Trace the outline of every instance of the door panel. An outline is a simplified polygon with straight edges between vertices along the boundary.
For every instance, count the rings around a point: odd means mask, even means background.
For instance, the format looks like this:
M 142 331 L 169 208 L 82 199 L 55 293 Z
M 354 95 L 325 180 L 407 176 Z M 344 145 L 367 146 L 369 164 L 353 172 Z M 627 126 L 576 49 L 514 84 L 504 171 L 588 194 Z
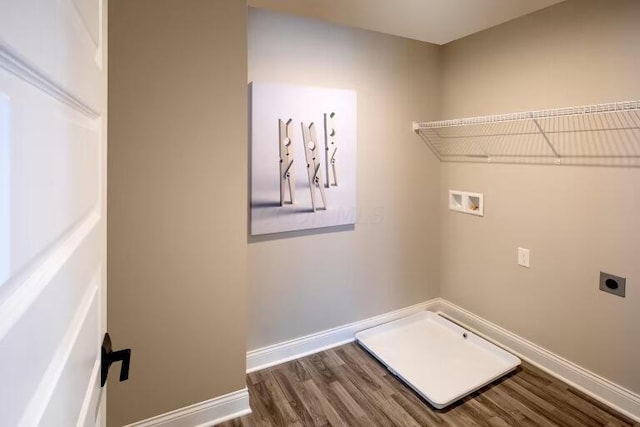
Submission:
M 105 396 L 100 389 L 100 346 L 106 323 L 106 70 L 103 64 L 106 3 L 100 0 L 0 0 L 0 425 L 91 426 L 101 423 Z
M 10 105 L 9 98 L 4 94 L 0 92 L 0 287 L 9 278 L 10 262 L 10 163 L 10 116 Z
M 55 420 L 57 425 L 72 425 L 77 422 L 84 400 L 76 397 L 85 397 L 88 382 L 91 378 L 91 374 L 98 358 L 96 352 L 100 345 L 99 334 L 100 329 L 98 316 L 100 304 L 98 288 L 99 284 L 95 283 L 88 291 L 73 323 L 74 327 L 69 330 L 64 341 L 68 345 L 63 347 L 68 353 L 59 358 L 66 362 L 50 373 L 60 376 L 49 396 L 43 396 L 43 401 L 48 401 L 43 418 L 48 423 Z M 84 375 L 77 375 L 78 370 L 90 374 L 88 378 Z
M 74 5 L 81 17 L 84 24 L 89 32 L 94 43 L 95 48 L 98 49 L 101 35 L 100 22 L 100 14 L 101 2 L 93 0 L 73 0 Z
M 41 425 L 71 426 L 76 424 L 90 379 L 90 375 L 97 360 L 96 350 L 100 345 L 98 337 L 100 329 L 99 324 L 99 290 L 100 270 L 83 296 L 75 311 L 71 320 L 54 353 L 50 355 L 50 361 L 36 388 L 35 393 L 31 394 L 28 405 L 21 421 L 22 425 L 37 425 L 40 421 Z
M 92 3 L 102 12 L 102 0 L 20 0 L 0 0 L 0 31 L 5 49 L 9 51 L 7 60 L 15 60 L 20 64 L 25 64 L 24 72 L 31 73 L 48 82 L 56 89 L 85 105 L 88 111 L 99 112 L 102 108 L 103 99 L 101 46 L 103 45 L 102 34 L 99 30 L 98 42 L 94 41 L 90 28 L 102 28 L 104 14 L 80 13 L 77 4 Z M 88 10 L 95 6 L 88 6 Z
M 96 323 L 99 319 L 100 310 L 95 310 L 83 317 L 77 317 L 95 299 L 100 297 L 94 295 L 102 279 L 101 267 L 96 270 L 92 262 L 100 252 L 95 243 L 98 236 L 88 236 L 81 240 L 82 244 L 72 251 L 71 258 L 62 265 L 51 279 L 45 278 L 41 283 L 45 285 L 40 293 L 34 293 L 35 297 L 20 316 L 15 316 L 16 320 L 10 328 L 2 328 L 7 332 L 0 340 L 0 378 L 12 387 L 0 387 L 0 405 L 15 409 L 28 404 L 40 386 L 48 388 L 51 384 L 42 381 L 50 366 L 64 364 L 65 351 L 75 344 L 67 339 L 68 332 L 83 326 L 81 322 Z M 98 356 L 100 331 L 96 330 L 92 341 L 94 361 Z M 17 425 L 17 420 L 6 420 L 12 423 L 2 425 Z M 26 365 L 29 369 L 15 369 Z M 29 286 L 30 282 L 22 285 Z
M 8 192 L 10 210 L 9 221 L 11 231 L 9 265 L 9 275 L 15 274 L 42 251 L 60 238 L 62 234 L 98 208 L 100 161 L 100 144 L 101 130 L 99 120 L 89 118 L 5 71 L 0 69 L 0 85 L 4 90 L 3 96 L 8 99 L 4 121 L 8 123 L 8 140 L 5 145 L 10 158 L 10 174 L 4 186 Z

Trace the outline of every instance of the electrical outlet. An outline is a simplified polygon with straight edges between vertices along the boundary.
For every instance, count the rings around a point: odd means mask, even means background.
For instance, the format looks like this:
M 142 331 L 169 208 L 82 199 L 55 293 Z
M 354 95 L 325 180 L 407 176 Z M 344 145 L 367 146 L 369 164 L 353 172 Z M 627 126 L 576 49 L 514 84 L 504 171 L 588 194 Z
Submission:
M 521 266 L 528 268 L 530 267 L 530 250 L 528 249 L 522 248 L 518 248 L 518 264 Z
M 600 277 L 599 286 L 600 290 L 625 298 L 626 278 L 618 276 L 603 272 L 600 272 Z

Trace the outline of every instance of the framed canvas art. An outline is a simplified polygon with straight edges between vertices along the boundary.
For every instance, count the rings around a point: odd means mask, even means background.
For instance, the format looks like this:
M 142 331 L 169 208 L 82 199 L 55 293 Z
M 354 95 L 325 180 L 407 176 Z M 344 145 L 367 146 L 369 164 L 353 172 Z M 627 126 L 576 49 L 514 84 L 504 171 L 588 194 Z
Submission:
M 274 83 L 255 83 L 250 84 L 251 102 L 250 136 L 251 140 L 251 234 L 255 235 L 354 224 L 356 217 L 356 143 L 357 97 L 355 91 Z

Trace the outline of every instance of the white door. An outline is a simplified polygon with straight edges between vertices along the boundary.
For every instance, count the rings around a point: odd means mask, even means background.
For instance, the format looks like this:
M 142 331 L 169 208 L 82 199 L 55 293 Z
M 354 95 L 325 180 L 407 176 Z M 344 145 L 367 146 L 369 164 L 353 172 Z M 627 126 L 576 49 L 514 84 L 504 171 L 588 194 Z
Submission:
M 106 78 L 106 0 L 0 0 L 0 426 L 45 426 L 104 425 L 104 394 L 100 388 L 100 347 L 106 324 Z

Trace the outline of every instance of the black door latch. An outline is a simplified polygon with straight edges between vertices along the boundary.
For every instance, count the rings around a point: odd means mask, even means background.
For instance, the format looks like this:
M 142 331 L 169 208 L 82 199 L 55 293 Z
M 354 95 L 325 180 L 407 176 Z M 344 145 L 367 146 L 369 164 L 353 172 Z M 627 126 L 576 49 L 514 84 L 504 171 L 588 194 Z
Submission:
M 104 387 L 106 382 L 110 366 L 115 362 L 120 361 L 122 362 L 120 374 L 120 382 L 128 380 L 130 363 L 131 349 L 126 349 L 115 351 L 112 350 L 112 345 L 110 337 L 108 333 L 105 333 L 102 345 L 101 354 L 101 387 Z

